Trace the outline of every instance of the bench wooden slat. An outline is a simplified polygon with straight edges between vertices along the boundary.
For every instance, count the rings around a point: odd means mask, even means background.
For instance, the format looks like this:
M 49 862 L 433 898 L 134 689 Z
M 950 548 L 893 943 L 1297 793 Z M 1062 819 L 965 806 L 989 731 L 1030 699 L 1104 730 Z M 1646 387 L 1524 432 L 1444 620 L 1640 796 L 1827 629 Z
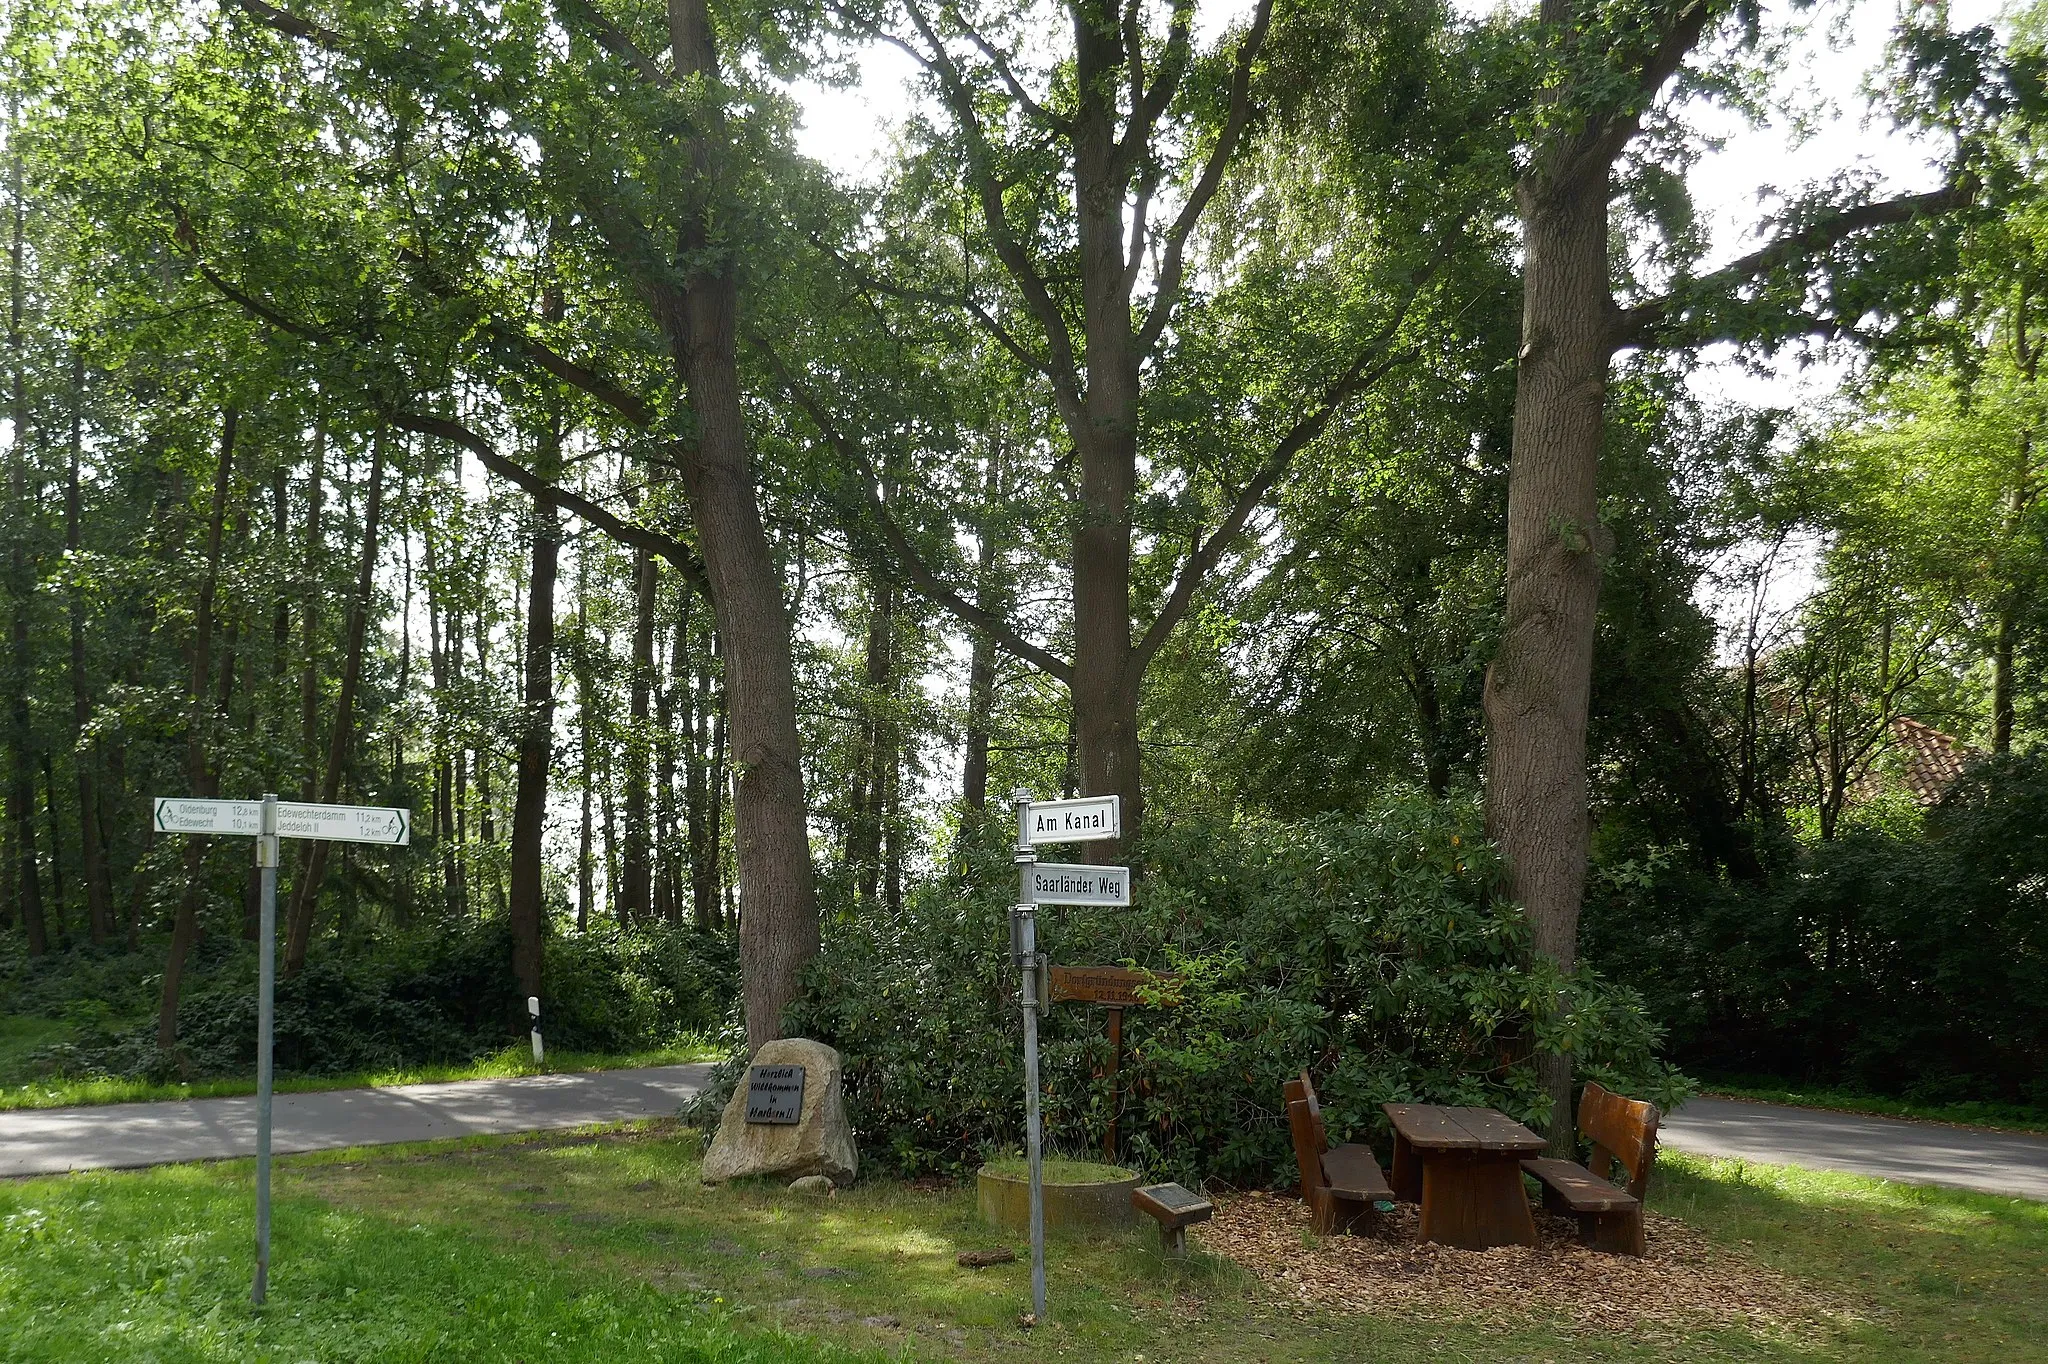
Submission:
M 1321 1157 L 1322 1168 L 1330 1191 L 1344 1197 L 1373 1202 L 1394 1200 L 1394 1194 L 1370 1149 L 1364 1145 L 1348 1144 L 1326 1150 Z
M 1522 1168 L 1554 1191 L 1576 1213 L 1620 1212 L 1636 1208 L 1639 1201 L 1628 1193 L 1596 1177 L 1591 1171 L 1573 1162 L 1551 1158 L 1523 1160 Z

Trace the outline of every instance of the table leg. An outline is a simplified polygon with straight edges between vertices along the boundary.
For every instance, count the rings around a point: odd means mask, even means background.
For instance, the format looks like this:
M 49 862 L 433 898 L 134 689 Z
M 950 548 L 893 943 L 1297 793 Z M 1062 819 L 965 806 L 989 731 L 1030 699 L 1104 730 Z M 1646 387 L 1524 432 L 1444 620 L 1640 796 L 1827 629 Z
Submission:
M 1454 1151 L 1432 1151 L 1424 1154 L 1420 1237 L 1425 1240 L 1472 1250 L 1508 1244 L 1535 1245 L 1536 1231 L 1521 1177 L 1520 1156 L 1513 1153 Z
M 1423 1166 L 1417 1150 L 1397 1129 L 1394 1134 L 1393 1160 L 1390 1181 L 1398 1200 L 1413 1203 L 1422 1202 L 1424 1189 Z

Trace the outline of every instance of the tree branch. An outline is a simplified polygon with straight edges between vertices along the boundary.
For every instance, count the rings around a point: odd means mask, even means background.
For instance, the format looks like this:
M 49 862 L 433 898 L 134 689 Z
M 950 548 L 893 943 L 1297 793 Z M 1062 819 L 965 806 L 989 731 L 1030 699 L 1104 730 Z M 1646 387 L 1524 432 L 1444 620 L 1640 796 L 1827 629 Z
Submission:
M 488 470 L 526 491 L 538 501 L 568 510 L 622 545 L 643 550 L 670 561 L 696 590 L 710 598 L 709 582 L 701 559 L 690 545 L 640 524 L 621 520 L 599 504 L 547 480 L 525 466 L 499 453 L 487 439 L 459 421 L 403 410 L 392 415 L 391 422 L 402 429 L 446 440 L 473 451 Z
M 952 60 L 919 0 L 905 0 L 906 10 L 931 54 L 914 53 L 938 78 L 947 101 L 967 143 L 968 167 L 997 258 L 1011 275 L 1046 336 L 1049 362 L 1047 373 L 1063 418 L 1073 431 L 1085 430 L 1088 424 L 1073 340 L 1065 319 L 1046 282 L 1016 234 L 1003 201 L 1004 184 L 994 170 L 994 156 L 974 106 L 973 94 L 956 62 Z
M 1231 77 L 1229 109 L 1224 126 L 1178 216 L 1168 229 L 1158 284 L 1136 343 L 1140 357 L 1148 354 L 1166 328 L 1183 284 L 1185 245 L 1200 217 L 1219 188 L 1251 116 L 1250 82 L 1252 66 L 1267 34 L 1273 0 L 1259 0 L 1250 26 L 1240 47 Z
M 238 7 L 265 26 L 294 39 L 309 42 L 333 54 L 350 56 L 354 55 L 346 38 L 336 31 L 313 23 L 261 0 L 232 0 Z
M 964 310 L 995 340 L 1021 364 L 1033 372 L 1050 379 L 1051 372 L 1047 360 L 1033 352 L 978 301 L 965 293 L 957 295 L 934 289 L 918 289 L 891 283 L 867 271 L 814 233 L 810 239 L 814 245 L 843 269 L 862 288 L 908 301 Z
M 1068 663 L 1026 639 L 1004 619 L 970 602 L 932 570 L 875 493 L 877 473 L 863 451 L 832 420 L 824 405 L 815 399 L 765 340 L 750 336 L 750 344 L 766 358 L 784 386 L 842 460 L 852 467 L 861 484 L 866 508 L 897 561 L 895 567 L 936 603 L 969 627 L 983 631 L 1010 652 L 1061 682 L 1071 682 L 1072 668 Z
M 1692 346 L 1729 338 L 1717 331 L 1695 337 L 1675 337 L 1666 334 L 1681 324 L 1695 306 L 1754 282 L 1772 272 L 1829 247 L 1858 232 L 1944 214 L 1972 203 L 1978 187 L 1967 176 L 1942 188 L 1843 209 L 1784 234 L 1749 255 L 1676 288 L 1662 296 L 1617 312 L 1613 333 L 1615 347 Z M 1815 318 L 1814 327 L 1824 331 L 1847 325 L 1833 320 Z
M 589 30 L 592 37 L 604 51 L 631 67 L 651 85 L 665 90 L 673 87 L 674 79 L 640 49 L 599 7 L 595 0 L 555 0 L 556 13 L 565 17 L 572 15 Z
M 1012 96 L 1033 120 L 1058 135 L 1071 135 L 1072 121 L 1048 110 L 1029 94 L 1013 71 L 1004 55 L 984 39 L 981 34 L 956 13 L 955 17 L 965 35 L 990 63 Z
M 1287 470 L 1296 454 L 1323 432 L 1344 403 L 1416 353 L 1413 348 L 1389 349 L 1424 282 L 1437 271 L 1434 264 L 1416 272 L 1392 319 L 1359 352 L 1348 367 L 1327 385 L 1314 408 L 1298 420 L 1275 446 L 1251 480 L 1241 490 L 1228 513 L 1212 534 L 1197 544 L 1182 567 L 1164 604 L 1134 649 L 1128 666 L 1140 675 L 1193 604 L 1194 597 L 1253 514 Z

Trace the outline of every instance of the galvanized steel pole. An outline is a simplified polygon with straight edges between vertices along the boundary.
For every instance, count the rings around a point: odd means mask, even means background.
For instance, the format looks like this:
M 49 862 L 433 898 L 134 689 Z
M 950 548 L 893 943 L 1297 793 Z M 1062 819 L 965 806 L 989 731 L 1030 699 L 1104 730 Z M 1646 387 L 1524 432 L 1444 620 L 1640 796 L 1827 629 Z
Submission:
M 1013 791 L 1017 820 L 1016 863 L 1019 869 L 1019 903 L 1013 911 L 1013 944 L 1020 968 L 1020 997 L 1023 1015 L 1026 1104 L 1026 1149 L 1029 1178 L 1029 1225 L 1032 1260 L 1033 1316 L 1040 1323 L 1046 1319 L 1046 1277 L 1044 1245 L 1041 1124 L 1037 1017 L 1040 961 L 1035 940 L 1035 906 L 1029 881 L 1036 860 L 1028 829 L 1030 794 L 1020 789 Z
M 257 1072 L 258 1094 L 256 1176 L 256 1262 L 252 1299 L 258 1306 L 266 1301 L 270 1252 L 271 1208 L 271 1149 L 273 1106 L 273 1039 L 275 974 L 276 894 L 279 854 L 277 796 L 266 792 L 261 803 L 260 832 L 255 842 L 260 884 L 259 949 L 259 992 L 257 1030 Z

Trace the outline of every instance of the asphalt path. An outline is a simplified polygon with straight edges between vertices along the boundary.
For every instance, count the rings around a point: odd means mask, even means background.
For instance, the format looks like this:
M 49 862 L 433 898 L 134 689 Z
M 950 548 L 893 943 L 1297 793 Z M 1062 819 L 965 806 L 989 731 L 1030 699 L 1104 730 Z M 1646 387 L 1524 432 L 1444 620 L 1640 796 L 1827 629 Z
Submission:
M 712 1068 L 704 1063 L 660 1067 L 275 1095 L 272 1150 L 285 1153 L 556 1129 L 671 1115 L 704 1086 Z M 0 1177 L 253 1156 L 255 1152 L 256 1098 L 240 1097 L 0 1112 Z
M 1664 1118 L 1659 1131 L 1660 1144 L 1697 1154 L 1871 1176 L 1897 1181 L 2048 1201 L 2048 1137 L 1735 1100 L 1695 1098 Z

